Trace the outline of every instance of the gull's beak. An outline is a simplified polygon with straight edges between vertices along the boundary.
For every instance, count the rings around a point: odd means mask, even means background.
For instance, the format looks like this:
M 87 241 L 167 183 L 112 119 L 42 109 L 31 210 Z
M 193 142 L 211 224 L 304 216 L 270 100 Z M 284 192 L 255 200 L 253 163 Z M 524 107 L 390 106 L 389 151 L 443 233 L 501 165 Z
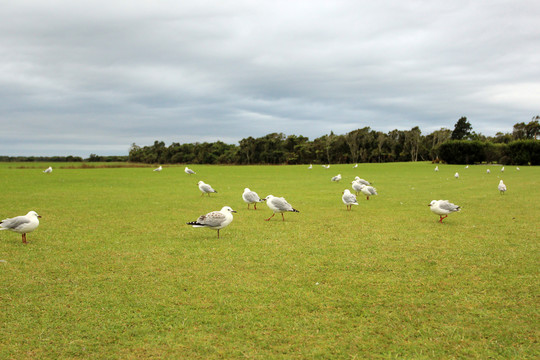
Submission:
M 230 211 L 233 213 L 237 213 L 238 212 L 234 210 Z
M 429 208 L 431 205 L 432 204 L 428 204 Z
M 43 217 L 39 215 L 36 217 L 40 218 Z

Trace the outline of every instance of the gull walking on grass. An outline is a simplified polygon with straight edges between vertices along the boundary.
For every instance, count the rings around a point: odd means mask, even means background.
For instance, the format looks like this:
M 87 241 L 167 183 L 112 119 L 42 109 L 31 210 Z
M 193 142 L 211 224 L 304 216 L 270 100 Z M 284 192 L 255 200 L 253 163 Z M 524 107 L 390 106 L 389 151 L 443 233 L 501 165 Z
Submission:
M 339 174 L 331 178 L 331 181 L 334 182 L 338 182 L 342 179 L 341 174 Z
M 157 172 L 161 172 L 162 170 L 162 166 L 160 165 L 159 167 L 153 170 L 153 171 Z
M 312 169 L 312 164 L 310 164 L 308 168 L 308 169 Z
M 196 174 L 193 170 L 188 168 L 189 167 L 185 167 L 184 172 L 189 175 Z
M 369 197 L 374 195 L 378 195 L 378 194 L 375 188 L 371 186 L 368 186 L 364 185 L 361 189 L 360 191 L 365 195 L 366 195 L 366 199 L 369 200 Z
M 490 169 L 487 169 L 486 172 L 488 174 L 490 174 Z
M 250 204 L 254 204 L 254 208 L 256 211 L 256 203 L 260 203 L 265 201 L 265 199 L 261 199 L 256 192 L 252 191 L 248 188 L 245 188 L 243 193 L 242 196 L 243 200 L 248 204 L 248 210 L 250 205 Z
M 457 171 L 454 176 L 456 179 L 459 179 L 459 174 Z
M 295 209 L 282 197 L 275 197 L 272 195 L 268 195 L 266 198 L 266 203 L 267 205 L 273 212 L 272 216 L 264 220 L 269 221 L 275 214 L 276 213 L 281 213 L 284 222 L 284 218 L 283 213 L 286 212 L 299 212 L 299 211 Z
M 48 168 L 43 171 L 43 173 L 52 173 L 53 170 L 51 166 L 48 167 Z
M 26 234 L 31 232 L 35 230 L 39 225 L 39 218 L 42 218 L 34 211 L 29 211 L 26 215 L 22 216 L 18 216 L 13 218 L 8 218 L 0 221 L 0 230 L 10 230 L 22 234 L 22 242 L 27 244 Z
M 343 191 L 342 200 L 343 202 L 346 206 L 348 211 L 352 209 L 352 205 L 359 205 L 357 201 L 356 196 L 349 191 L 351 190 L 346 189 Z
M 507 191 L 507 187 L 506 186 L 503 182 L 503 180 L 500 180 L 500 182 L 498 186 L 498 190 L 499 190 L 501 195 L 505 193 Z
M 357 195 L 365 185 L 355 180 L 356 181 L 352 181 L 352 189 L 355 190 L 356 194 Z
M 451 203 L 447 200 L 432 200 L 430 204 L 428 204 L 429 207 L 432 212 L 440 216 L 439 222 L 442 223 L 444 218 L 445 218 L 451 213 L 456 212 L 461 210 L 460 206 L 454 205 L 456 204 Z
M 205 195 L 203 194 L 208 194 L 209 197 L 210 195 L 210 193 L 217 193 L 217 191 L 213 189 L 210 185 L 203 182 L 204 181 L 199 181 L 198 184 L 198 186 L 201 192 L 202 192 L 201 196 Z
M 440 171 L 439 170 L 438 166 L 436 166 L 434 170 L 436 172 Z
M 228 206 L 224 206 L 220 211 L 213 211 L 205 215 L 201 215 L 197 220 L 192 222 L 188 222 L 187 224 L 193 227 L 204 227 L 212 229 L 217 230 L 217 236 L 219 239 L 219 230 L 224 228 L 230 224 L 233 220 L 233 216 L 232 213 L 237 213 L 232 208 Z

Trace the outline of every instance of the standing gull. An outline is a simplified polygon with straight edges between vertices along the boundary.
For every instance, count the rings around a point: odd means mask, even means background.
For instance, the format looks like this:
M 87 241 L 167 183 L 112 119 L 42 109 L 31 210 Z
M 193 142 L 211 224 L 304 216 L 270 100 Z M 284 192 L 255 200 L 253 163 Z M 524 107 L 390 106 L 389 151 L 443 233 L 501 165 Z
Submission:
M 490 169 L 487 169 L 486 172 L 488 174 L 490 174 Z
M 357 162 L 353 167 L 353 168 L 357 168 L 358 166 Z
M 361 189 L 360 191 L 365 195 L 366 195 L 367 200 L 369 200 L 369 197 L 373 195 L 378 195 L 378 194 L 375 188 L 371 186 L 366 186 L 364 185 Z
M 203 196 L 206 192 L 210 197 L 210 193 L 217 193 L 217 191 L 213 189 L 210 185 L 203 182 L 204 181 L 199 181 L 198 184 L 198 186 L 201 192 L 202 192 L 201 196 Z
M 356 181 L 361 184 L 366 185 L 370 185 L 372 184 L 368 181 L 364 179 L 360 178 L 357 175 L 355 178 L 355 182 Z
M 503 180 L 500 180 L 500 182 L 498 186 L 498 190 L 499 190 L 501 195 L 505 193 L 507 191 L 507 187 L 506 186 L 503 182 Z
M 457 171 L 454 176 L 456 179 L 459 179 L 459 174 Z
M 312 169 L 312 164 L 310 164 L 308 168 L 308 169 Z
M 353 190 L 355 190 L 356 194 L 357 195 L 365 185 L 361 183 L 356 180 L 351 182 Z
M 205 215 L 201 215 L 196 221 L 186 223 L 189 225 L 192 225 L 192 227 L 204 227 L 212 229 L 217 230 L 217 236 L 219 239 L 219 230 L 228 226 L 232 222 L 233 218 L 232 213 L 237 213 L 232 208 L 228 206 L 224 206 L 220 211 L 213 211 Z
M 162 171 L 162 166 L 160 165 L 159 167 L 153 170 L 153 171 L 160 172 Z
M 342 177 L 341 178 L 341 174 L 339 174 L 331 178 L 331 181 L 334 182 L 338 182 L 340 181 Z
M 266 200 L 267 205 L 273 212 L 272 216 L 264 220 L 269 221 L 275 214 L 276 213 L 281 213 L 283 221 L 284 221 L 284 217 L 283 213 L 288 211 L 289 212 L 299 212 L 299 211 L 295 209 L 282 197 L 279 198 L 272 195 L 267 195 Z
M 184 170 L 186 174 L 190 175 L 195 174 L 197 174 L 191 169 L 190 169 L 186 166 Z
M 343 192 L 342 199 L 343 202 L 346 206 L 348 211 L 352 209 L 352 205 L 359 205 L 357 201 L 356 196 L 353 194 L 347 189 L 346 188 Z
M 440 218 L 439 222 L 442 223 L 443 219 L 447 217 L 450 213 L 459 211 L 461 210 L 460 206 L 454 205 L 456 204 L 451 203 L 447 200 L 432 200 L 430 204 L 428 204 L 429 207 L 432 212 L 440 216 Z
M 438 166 L 436 166 L 434 170 L 436 172 L 440 171 L 439 170 Z
M 22 234 L 22 242 L 27 244 L 26 238 L 26 234 L 32 232 L 38 227 L 39 223 L 39 218 L 42 218 L 34 211 L 30 211 L 24 216 L 19 216 L 12 218 L 8 218 L 0 221 L 0 230 L 10 230 Z
M 504 172 L 505 171 L 505 167 L 504 166 L 501 168 L 501 172 Z
M 43 171 L 43 173 L 52 173 L 53 170 L 51 166 L 48 167 L 48 168 Z
M 256 211 L 256 203 L 260 203 L 265 201 L 265 199 L 261 199 L 256 192 L 252 191 L 248 188 L 245 188 L 243 193 L 242 196 L 243 200 L 248 204 L 248 210 L 250 204 L 254 204 L 254 208 Z

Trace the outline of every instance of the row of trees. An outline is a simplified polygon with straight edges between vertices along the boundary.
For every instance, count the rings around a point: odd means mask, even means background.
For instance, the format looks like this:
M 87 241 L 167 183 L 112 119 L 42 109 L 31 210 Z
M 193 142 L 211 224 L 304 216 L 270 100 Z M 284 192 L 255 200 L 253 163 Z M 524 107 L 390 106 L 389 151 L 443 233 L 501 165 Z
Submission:
M 141 147 L 132 143 L 129 154 L 129 161 L 148 163 L 245 164 L 277 164 L 334 163 L 413 161 L 423 160 L 455 162 L 462 158 L 452 157 L 453 151 L 440 152 L 448 148 L 441 145 L 451 141 L 461 141 L 485 144 L 504 144 L 497 147 L 482 145 L 484 156 L 479 156 L 476 148 L 475 156 L 470 155 L 471 163 L 485 161 L 514 163 L 511 154 L 507 152 L 505 146 L 515 141 L 527 139 L 535 141 L 540 133 L 539 116 L 535 116 L 529 124 L 521 123 L 515 124 L 513 133 L 497 133 L 494 138 L 475 133 L 466 117 L 460 118 L 452 130 L 443 128 L 424 136 L 418 126 L 408 130 L 393 130 L 387 133 L 373 130 L 368 126 L 342 135 L 331 133 L 310 141 L 307 137 L 280 133 L 273 133 L 257 138 L 250 137 L 240 140 L 238 145 L 226 144 L 220 141 L 212 143 L 191 143 L 187 144 L 173 143 L 167 147 L 163 141 L 155 141 L 153 145 Z M 498 151 L 490 153 L 494 148 Z M 474 148 L 469 146 L 462 149 Z

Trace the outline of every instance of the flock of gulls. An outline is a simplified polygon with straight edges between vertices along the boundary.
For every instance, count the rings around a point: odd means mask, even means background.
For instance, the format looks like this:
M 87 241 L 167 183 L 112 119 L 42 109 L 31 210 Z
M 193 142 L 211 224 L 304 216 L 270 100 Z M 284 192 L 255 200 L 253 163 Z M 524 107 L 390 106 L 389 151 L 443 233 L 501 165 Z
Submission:
M 249 188 L 245 188 L 241 198 L 247 204 L 249 210 L 251 204 L 256 211 L 257 204 L 265 202 L 268 207 L 272 211 L 272 215 L 264 220 L 269 221 L 276 213 L 280 213 L 284 222 L 284 212 L 298 212 L 285 198 L 269 195 L 263 198 Z M 233 220 L 233 214 L 237 212 L 228 206 L 224 206 L 220 211 L 213 211 L 201 216 L 196 220 L 186 224 L 195 227 L 203 227 L 216 230 L 219 239 L 219 231 L 229 225 Z M 26 234 L 35 230 L 39 225 L 39 215 L 34 211 L 29 211 L 26 215 L 9 218 L 0 221 L 0 230 L 9 230 L 21 234 L 23 243 L 27 243 Z M 352 205 L 358 205 L 357 196 L 361 193 L 369 200 L 370 196 L 378 195 L 377 191 L 369 181 L 356 176 L 351 185 L 354 195 L 349 189 L 345 189 L 342 194 L 342 200 L 348 211 L 352 210 Z M 451 213 L 460 211 L 461 207 L 446 200 L 432 200 L 428 205 L 433 213 L 439 216 L 440 223 Z M 202 196 L 218 192 L 210 185 L 200 180 L 197 184 Z M 507 190 L 506 186 L 501 179 L 497 188 L 502 196 Z M 339 183 L 342 179 L 341 173 L 332 177 L 330 181 Z M 189 175 L 197 174 L 192 169 L 185 167 L 184 172 Z M 54 170 L 49 166 L 43 173 L 50 174 Z M 160 172 L 164 169 L 160 166 L 152 171 Z M 454 178 L 459 179 L 459 173 L 455 172 Z M 328 170 L 331 165 L 321 165 Z M 437 165 L 434 170 L 438 173 L 439 169 Z M 505 167 L 503 166 L 500 171 L 504 173 Z M 485 172 L 490 175 L 489 167 Z M 308 169 L 314 168 L 310 163 Z M 352 168 L 358 168 L 357 164 Z M 519 166 L 515 170 L 520 171 Z M 465 169 L 469 168 L 468 164 Z

